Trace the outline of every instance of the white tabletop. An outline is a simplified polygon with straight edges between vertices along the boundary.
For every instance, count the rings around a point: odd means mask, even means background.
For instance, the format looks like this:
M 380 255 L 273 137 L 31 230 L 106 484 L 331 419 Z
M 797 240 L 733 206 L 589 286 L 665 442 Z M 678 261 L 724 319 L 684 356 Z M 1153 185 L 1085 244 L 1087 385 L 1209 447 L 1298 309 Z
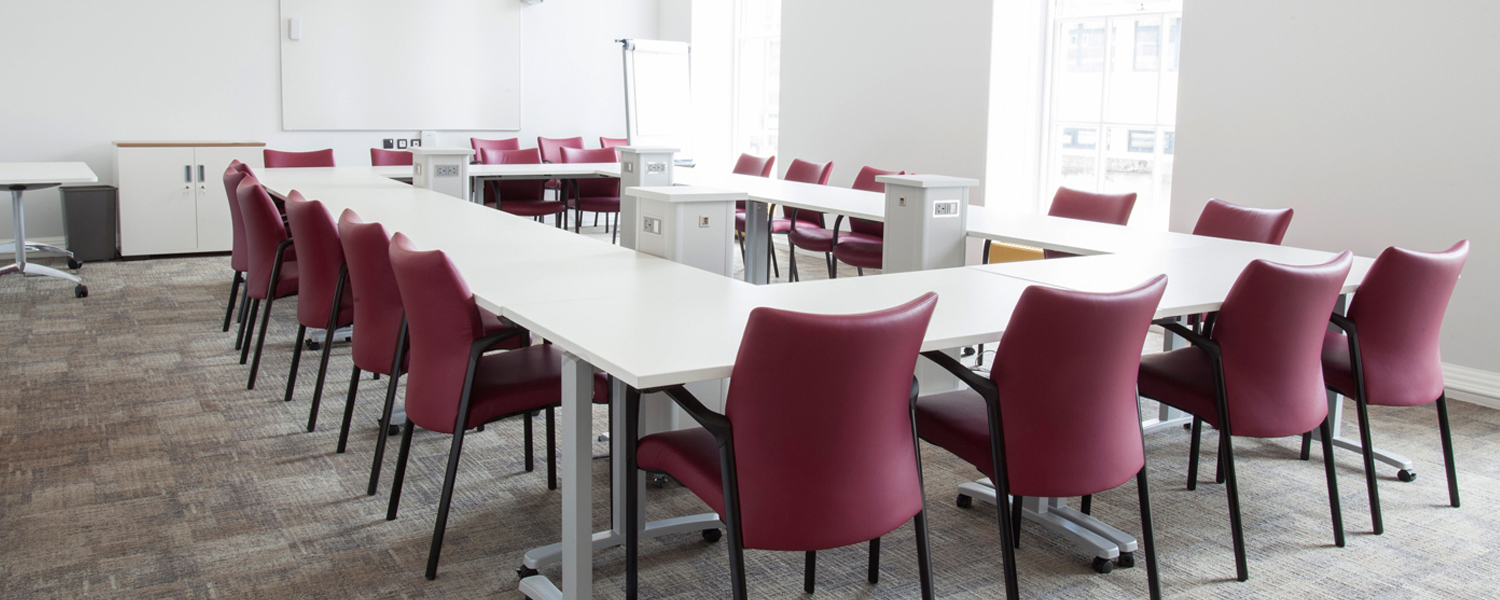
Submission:
M 1154 231 L 1147 229 L 1042 215 L 1017 213 L 970 206 L 966 228 L 969 236 L 1081 255 L 1107 254 L 1130 251 L 1194 247 L 1217 244 L 1224 241 L 1217 238 L 1172 232 Z
M 0 163 L 0 185 L 26 185 L 49 184 L 90 183 L 97 182 L 97 177 L 85 162 L 35 162 L 33 163 Z
M 576 177 L 620 177 L 620 163 L 545 163 L 541 164 L 469 164 L 469 177 L 559 178 Z M 370 173 L 389 178 L 413 178 L 414 166 L 381 166 L 379 167 L 350 167 L 350 169 L 364 169 L 364 173 Z
M 813 184 L 747 175 L 703 172 L 699 170 L 677 170 L 674 176 L 674 183 L 719 188 L 746 192 L 752 200 L 785 206 L 843 215 L 874 221 L 884 221 L 885 194 L 831 186 Z
M 1262 259 L 1285 264 L 1304 265 L 1324 263 L 1334 258 L 1335 253 L 1279 246 L 1223 240 L 1222 244 L 1205 245 L 1189 250 L 1158 249 L 1114 254 L 995 264 L 969 267 L 973 270 L 1012 277 L 1059 287 L 1090 292 L 1105 292 L 1129 289 L 1159 274 L 1168 275 L 1168 286 L 1156 314 L 1157 318 L 1188 315 L 1218 310 L 1241 271 L 1253 260 Z M 1343 289 L 1344 294 L 1355 291 L 1374 259 L 1356 257 Z

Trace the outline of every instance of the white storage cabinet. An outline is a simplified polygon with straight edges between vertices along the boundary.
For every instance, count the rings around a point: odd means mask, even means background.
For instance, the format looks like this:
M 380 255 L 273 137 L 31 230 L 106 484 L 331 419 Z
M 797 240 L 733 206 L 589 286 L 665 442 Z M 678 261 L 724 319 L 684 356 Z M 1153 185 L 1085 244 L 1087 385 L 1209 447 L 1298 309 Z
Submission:
M 167 142 L 155 141 L 116 141 L 115 181 L 119 190 L 118 219 L 121 256 L 134 256 L 229 251 L 232 247 L 232 222 L 222 176 L 226 167 L 236 158 L 258 170 L 263 164 L 263 142 L 234 141 Z

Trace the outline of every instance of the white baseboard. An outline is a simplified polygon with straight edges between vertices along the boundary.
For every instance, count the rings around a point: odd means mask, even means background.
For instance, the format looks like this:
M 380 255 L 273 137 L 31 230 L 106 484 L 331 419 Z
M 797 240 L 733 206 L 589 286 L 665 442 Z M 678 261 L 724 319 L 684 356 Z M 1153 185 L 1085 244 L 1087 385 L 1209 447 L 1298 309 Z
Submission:
M 1468 402 L 1491 408 L 1500 409 L 1500 373 L 1445 363 L 1443 369 L 1447 394 L 1449 398 Z
M 37 237 L 29 237 L 28 241 L 43 245 L 48 245 L 63 248 L 67 248 L 65 236 Z M 13 259 L 13 253 L 7 252 L 0 253 L 0 257 L 8 261 Z M 49 253 L 37 253 L 38 258 L 45 258 L 53 255 Z M 13 240 L 8 239 L 0 239 L 0 244 L 8 243 Z

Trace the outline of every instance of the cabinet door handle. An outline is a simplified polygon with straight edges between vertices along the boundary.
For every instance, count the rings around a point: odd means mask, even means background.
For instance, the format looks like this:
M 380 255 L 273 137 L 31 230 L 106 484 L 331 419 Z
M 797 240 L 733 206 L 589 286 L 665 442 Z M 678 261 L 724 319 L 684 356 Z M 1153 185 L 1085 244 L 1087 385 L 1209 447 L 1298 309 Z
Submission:
M 191 165 L 185 165 L 185 183 L 192 183 Z
M 198 181 L 201 183 L 205 182 L 205 170 L 204 165 L 200 164 L 198 166 Z

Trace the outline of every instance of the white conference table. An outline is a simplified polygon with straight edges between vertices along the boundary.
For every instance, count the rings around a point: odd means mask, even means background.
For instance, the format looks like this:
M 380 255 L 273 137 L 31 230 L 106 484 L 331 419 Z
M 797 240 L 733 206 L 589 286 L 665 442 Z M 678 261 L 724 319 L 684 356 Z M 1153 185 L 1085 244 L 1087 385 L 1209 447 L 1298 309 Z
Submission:
M 97 183 L 97 177 L 84 162 L 39 162 L 35 163 L 0 163 L 0 183 L 11 192 L 13 215 L 13 241 L 0 245 L 0 252 L 14 252 L 15 262 L 0 269 L 0 277 L 13 274 L 46 276 L 68 280 L 75 283 L 75 297 L 87 297 L 87 288 L 77 276 L 48 266 L 27 262 L 27 251 L 49 252 L 67 256 L 71 267 L 76 269 L 79 265 L 73 259 L 73 254 L 67 250 L 25 240 L 24 191 L 49 188 L 72 183 Z
M 1094 254 L 1120 250 L 1121 254 L 945 269 L 761 287 L 604 243 L 431 191 L 312 169 L 265 169 L 257 173 L 268 188 L 284 193 L 295 187 L 308 197 L 323 201 L 335 214 L 346 207 L 407 235 L 420 247 L 443 249 L 464 275 L 480 304 L 563 348 L 562 449 L 562 543 L 528 553 L 529 568 L 561 561 L 562 591 L 543 574 L 523 578 L 519 588 L 532 598 L 592 598 L 592 552 L 619 542 L 624 515 L 622 496 L 615 495 L 611 530 L 592 533 L 592 377 L 596 367 L 616 377 L 615 409 L 623 411 L 624 387 L 649 388 L 729 377 L 750 310 L 762 306 L 821 313 L 849 313 L 888 307 L 935 290 L 941 298 L 923 344 L 924 351 L 999 341 L 1021 291 L 1034 284 L 1101 290 L 1125 289 L 1165 271 L 1171 281 L 1157 317 L 1186 315 L 1216 309 L 1243 265 L 1258 257 L 1304 265 L 1328 260 L 1332 253 L 1209 239 L 1176 252 L 1158 245 L 1137 253 L 1118 246 L 1098 248 L 1067 241 L 1060 244 Z M 699 515 L 656 524 L 655 534 L 717 526 L 715 515 Z M 1370 261 L 1360 258 L 1345 290 L 1356 287 Z M 616 491 L 622 490 L 623 464 L 619 460 L 612 475 Z M 1046 248 L 1050 240 L 1040 237 L 1015 240 Z M 623 420 L 617 420 L 612 441 L 623 442 Z

